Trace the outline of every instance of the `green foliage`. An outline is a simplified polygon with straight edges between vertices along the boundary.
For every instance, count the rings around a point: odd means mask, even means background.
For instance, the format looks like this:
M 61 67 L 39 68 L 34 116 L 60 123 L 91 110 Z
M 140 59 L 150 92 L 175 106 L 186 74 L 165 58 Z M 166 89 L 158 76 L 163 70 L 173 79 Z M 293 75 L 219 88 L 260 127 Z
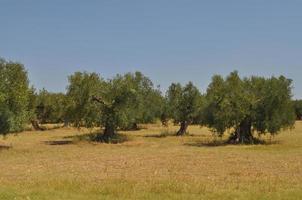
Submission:
M 162 96 L 161 95 L 160 102 L 158 105 L 158 106 L 160 109 L 159 116 L 160 114 L 160 120 L 163 126 L 168 126 L 169 119 L 170 117 L 170 111 L 169 102 L 168 104 L 167 98 L 166 98 Z
M 252 137 L 252 132 L 255 131 L 260 134 L 270 133 L 273 134 L 277 134 L 282 128 L 286 128 L 292 126 L 294 122 L 294 117 L 291 99 L 291 81 L 282 76 L 278 78 L 274 77 L 268 79 L 260 77 L 253 77 L 241 79 L 236 71 L 233 72 L 225 79 L 217 75 L 212 78 L 212 81 L 207 90 L 206 99 L 206 105 L 204 110 L 203 121 L 202 123 L 213 129 L 217 133 L 221 135 L 228 129 L 234 129 L 236 136 L 235 138 L 249 141 Z
M 77 72 L 70 76 L 66 95 L 59 93 L 51 93 L 43 89 L 37 95 L 34 88 L 29 88 L 27 73 L 22 64 L 0 60 L 0 134 L 22 131 L 27 123 L 39 121 L 45 123 L 71 122 L 76 127 L 90 127 L 101 126 L 105 128 L 104 134 L 114 134 L 118 128 L 125 129 L 137 128 L 138 123 L 151 123 L 160 118 L 164 125 L 169 119 L 173 119 L 174 123 L 182 125 L 179 131 L 180 136 L 185 133 L 189 124 L 196 123 L 206 125 L 221 136 L 227 130 L 234 130 L 233 138 L 243 142 L 252 140 L 254 131 L 260 134 L 276 134 L 282 129 L 293 126 L 295 118 L 302 119 L 302 101 L 291 101 L 292 81 L 282 76 L 267 78 L 253 76 L 248 78 L 241 79 L 236 71 L 225 78 L 217 75 L 213 77 L 204 98 L 196 87 L 190 82 L 184 86 L 177 83 L 171 84 L 164 98 L 159 89 L 155 88 L 151 80 L 139 72 L 117 75 L 111 79 L 103 80 L 97 73 Z
M 100 118 L 99 107 L 92 103 L 91 96 L 97 95 L 101 92 L 104 81 L 100 78 L 98 74 L 94 73 L 81 72 L 77 72 L 70 76 L 69 77 L 69 86 L 67 87 L 66 108 L 66 118 L 76 126 L 79 127 L 81 126 L 92 127 L 100 125 Z
M 107 134 L 112 134 L 119 127 L 126 127 L 136 121 L 133 117 L 133 111 L 138 102 L 138 95 L 136 90 L 135 90 L 133 82 L 129 79 L 128 74 L 124 75 L 125 76 L 118 75 L 111 79 L 105 82 L 104 87 L 102 91 L 99 96 L 102 100 L 102 102 L 98 104 L 100 106 L 101 114 L 101 124 L 105 127 L 105 131 L 112 132 Z
M 31 115 L 31 112 L 29 104 L 30 91 L 28 77 L 23 65 L 19 63 L 10 62 L 0 59 L 0 108 L 1 112 L 0 117 L 1 125 L 0 129 L 0 133 L 4 134 L 10 132 L 18 132 L 23 130 Z
M 175 84 L 175 83 L 171 84 L 167 92 L 166 98 L 167 100 L 168 109 L 167 113 L 169 117 L 173 119 L 175 123 L 181 123 L 181 129 L 185 129 L 178 131 L 180 135 L 184 134 L 188 125 L 199 120 L 201 116 L 201 110 L 203 103 L 203 98 L 197 87 L 194 86 L 192 82 L 189 82 L 186 86 L 182 87 L 179 83 Z
M 69 83 L 67 95 L 67 98 L 70 103 L 68 110 L 68 115 L 70 119 L 75 125 L 80 126 L 92 127 L 98 125 L 105 127 L 105 133 L 112 134 L 119 128 L 126 129 L 131 129 L 134 125 L 141 123 L 152 122 L 157 115 L 158 117 L 161 109 L 156 106 L 161 100 L 161 95 L 159 90 L 153 88 L 153 84 L 149 79 L 139 72 L 133 73 L 128 73 L 124 75 L 118 75 L 113 78 L 106 81 L 102 79 L 99 75 L 92 73 L 83 73 L 77 72 L 69 78 Z
M 296 100 L 293 102 L 296 115 L 296 119 L 301 120 L 302 120 L 302 100 Z
M 135 72 L 134 74 L 128 73 L 124 75 L 125 82 L 127 82 L 128 87 L 135 91 L 135 98 L 132 99 L 131 105 L 128 105 L 127 110 L 127 119 L 124 120 L 124 125 L 120 125 L 122 129 L 135 129 L 138 123 L 152 123 L 155 119 L 160 117 L 160 113 L 161 109 L 158 105 L 160 105 L 162 98 L 161 93 L 159 89 L 155 89 L 151 80 L 145 76 L 140 72 Z
M 66 108 L 66 98 L 64 94 L 62 93 L 51 93 L 44 89 L 39 92 L 39 93 L 36 98 L 36 111 L 37 119 L 42 123 L 59 123 L 63 122 L 65 118 Z
M 10 120 L 12 117 L 12 113 L 10 112 L 6 106 L 1 105 L 0 110 L 0 132 L 1 134 L 5 134 L 10 132 L 11 126 Z
M 200 117 L 201 113 L 201 109 L 203 102 L 202 96 L 197 87 L 194 86 L 192 82 L 189 82 L 186 86 L 182 87 L 179 83 L 175 84 L 175 83 L 171 84 L 167 92 L 166 98 L 169 106 L 169 114 L 172 119 L 177 123 L 179 123 L 183 121 L 186 121 L 191 123 L 195 120 Z

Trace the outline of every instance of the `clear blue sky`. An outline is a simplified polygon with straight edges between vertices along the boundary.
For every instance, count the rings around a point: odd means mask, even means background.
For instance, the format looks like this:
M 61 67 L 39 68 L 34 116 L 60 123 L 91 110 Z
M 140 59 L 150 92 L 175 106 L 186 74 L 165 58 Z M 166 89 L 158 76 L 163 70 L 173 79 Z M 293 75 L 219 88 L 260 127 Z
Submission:
M 24 63 L 29 72 L 31 82 L 38 88 L 45 88 L 51 91 L 64 91 L 67 84 L 67 75 L 79 70 L 94 71 L 107 78 L 119 73 L 138 70 L 143 72 L 164 89 L 173 81 L 184 83 L 191 80 L 204 92 L 213 74 L 220 74 L 225 75 L 231 71 L 238 70 L 242 76 L 253 75 L 269 76 L 274 75 L 283 75 L 294 80 L 294 90 L 295 98 L 302 98 L 302 1 L 298 0 L 199 0 L 94 0 L 52 0 L 46 1 L 34 0 L 0 0 L 0 57 Z

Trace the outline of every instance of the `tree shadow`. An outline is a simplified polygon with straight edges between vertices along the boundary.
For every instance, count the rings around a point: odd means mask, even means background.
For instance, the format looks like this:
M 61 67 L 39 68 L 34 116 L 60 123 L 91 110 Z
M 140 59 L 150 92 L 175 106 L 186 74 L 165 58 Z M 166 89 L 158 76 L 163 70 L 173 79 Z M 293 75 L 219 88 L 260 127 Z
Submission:
M 53 146 L 59 145 L 57 146 L 64 145 L 68 145 L 73 144 L 73 141 L 67 140 L 55 140 L 51 141 L 44 141 L 45 144 Z
M 200 147 L 217 147 L 230 146 L 247 145 L 251 145 L 249 146 L 256 145 L 271 145 L 280 144 L 280 141 L 274 140 L 264 140 L 258 139 L 251 143 L 235 143 L 228 140 L 219 140 L 203 141 L 199 141 L 184 143 L 185 146 Z
M 74 135 L 62 137 L 65 139 L 70 139 L 75 142 L 78 141 L 95 142 L 103 143 L 118 144 L 123 143 L 130 140 L 130 138 L 125 135 L 121 134 L 117 134 L 110 138 L 106 137 L 103 136 L 103 134 L 97 133 L 87 133 L 89 134 L 78 135 Z
M 230 145 L 230 144 L 225 141 L 213 140 L 211 141 L 200 141 L 190 142 L 184 143 L 185 146 L 200 147 L 218 147 Z
M 1 145 L 0 143 L 0 151 L 3 150 L 8 150 L 13 147 L 10 145 Z
M 135 128 L 131 129 L 133 128 L 125 129 L 120 129 L 119 127 L 118 131 L 129 132 L 138 132 L 139 131 L 149 129 L 145 127 L 137 127 L 139 128 Z
M 178 136 L 176 131 L 164 131 L 158 134 L 151 134 L 145 135 L 142 137 L 151 138 L 158 138 L 173 137 L 205 137 L 202 135 L 190 134 L 189 132 L 184 135 L 180 136 L 179 134 Z
M 170 131 L 164 131 L 158 134 L 151 134 L 145 135 L 142 137 L 149 138 L 162 138 L 171 137 L 175 136 L 176 138 L 177 134 L 176 136 L 176 132 Z

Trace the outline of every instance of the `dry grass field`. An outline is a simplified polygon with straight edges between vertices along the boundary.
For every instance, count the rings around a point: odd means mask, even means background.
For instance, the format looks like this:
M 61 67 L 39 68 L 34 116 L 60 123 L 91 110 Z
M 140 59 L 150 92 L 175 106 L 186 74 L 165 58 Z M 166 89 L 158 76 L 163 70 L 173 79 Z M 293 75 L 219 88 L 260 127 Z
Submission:
M 213 199 L 302 199 L 302 122 L 297 122 L 295 129 L 283 132 L 274 138 L 266 138 L 268 145 L 217 145 L 213 143 L 214 137 L 207 129 L 192 125 L 189 129 L 190 135 L 183 137 L 168 136 L 160 133 L 175 131 L 177 127 L 164 128 L 156 125 L 149 125 L 140 131 L 126 132 L 121 132 L 128 136 L 129 140 L 120 144 L 101 144 L 80 140 L 79 136 L 89 133 L 89 130 L 80 130 L 69 128 L 57 129 L 40 132 L 24 132 L 17 135 L 9 135 L 4 139 L 0 138 L 0 200 L 8 199 L 25 200 L 33 199 L 37 200 L 76 199 Z

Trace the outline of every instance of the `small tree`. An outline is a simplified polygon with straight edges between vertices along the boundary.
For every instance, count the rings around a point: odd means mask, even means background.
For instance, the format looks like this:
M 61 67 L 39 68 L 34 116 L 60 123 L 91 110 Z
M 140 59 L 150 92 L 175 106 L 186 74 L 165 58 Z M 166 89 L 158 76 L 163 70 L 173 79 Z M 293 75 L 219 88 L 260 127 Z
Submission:
M 241 79 L 236 71 L 233 72 L 225 79 L 217 75 L 212 78 L 212 83 L 209 85 L 206 96 L 206 106 L 205 106 L 202 124 L 206 125 L 221 136 L 227 129 L 234 130 L 234 131 L 230 139 L 231 142 L 239 143 L 253 143 L 254 141 L 253 133 L 263 134 L 268 133 L 273 134 L 277 134 L 282 128 L 286 128 L 292 126 L 294 122 L 294 114 L 291 99 L 291 81 L 282 76 L 278 78 L 273 77 L 268 79 L 260 77 L 254 77 Z
M 185 134 L 187 130 L 187 127 L 201 115 L 201 110 L 203 102 L 202 101 L 202 96 L 199 91 L 193 84 L 192 82 L 189 82 L 186 86 L 182 87 L 178 82 L 177 84 L 173 83 L 169 88 L 166 95 L 167 103 L 169 108 L 168 115 L 173 119 L 176 124 L 180 123 L 180 128 L 178 132 L 177 133 L 178 136 L 181 136 Z
M 22 131 L 29 121 L 32 111 L 28 109 L 30 108 L 29 103 L 30 92 L 29 83 L 28 77 L 23 65 L 19 63 L 10 62 L 0 59 L 0 134 L 5 134 L 11 132 L 17 132 Z

